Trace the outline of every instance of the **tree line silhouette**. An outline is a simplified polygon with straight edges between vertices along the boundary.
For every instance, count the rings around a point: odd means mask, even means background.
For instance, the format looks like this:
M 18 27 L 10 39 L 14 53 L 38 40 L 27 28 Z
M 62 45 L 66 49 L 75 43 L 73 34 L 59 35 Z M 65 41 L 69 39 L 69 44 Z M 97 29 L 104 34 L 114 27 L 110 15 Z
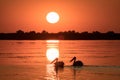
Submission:
M 120 40 L 120 33 L 116 33 L 112 31 L 109 31 L 105 33 L 102 33 L 98 31 L 93 31 L 92 33 L 86 32 L 88 31 L 83 32 L 79 33 L 81 32 L 77 32 L 73 30 L 71 31 L 67 31 L 55 33 L 48 33 L 47 31 L 43 30 L 42 32 L 38 32 L 36 33 L 35 31 L 25 32 L 21 30 L 17 30 L 19 31 L 16 31 L 16 33 L 0 33 L 0 40 L 47 40 L 52 39 L 67 40 Z

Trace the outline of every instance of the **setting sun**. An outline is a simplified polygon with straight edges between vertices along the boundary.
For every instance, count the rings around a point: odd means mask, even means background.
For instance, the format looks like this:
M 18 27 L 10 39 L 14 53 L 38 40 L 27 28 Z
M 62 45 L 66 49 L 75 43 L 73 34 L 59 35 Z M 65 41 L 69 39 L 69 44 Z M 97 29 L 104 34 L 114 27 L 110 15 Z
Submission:
M 46 16 L 46 20 L 50 23 L 57 23 L 59 21 L 59 17 L 58 13 L 54 12 L 49 12 Z

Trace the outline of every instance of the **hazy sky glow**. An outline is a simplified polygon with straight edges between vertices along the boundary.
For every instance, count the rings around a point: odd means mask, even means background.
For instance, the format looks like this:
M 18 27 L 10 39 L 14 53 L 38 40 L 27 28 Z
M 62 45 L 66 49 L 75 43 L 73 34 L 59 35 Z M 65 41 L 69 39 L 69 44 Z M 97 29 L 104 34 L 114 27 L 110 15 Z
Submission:
M 109 31 L 120 32 L 120 0 L 0 0 L 0 33 L 3 32 L 14 32 L 20 29 L 21 29 L 24 31 L 33 31 L 40 32 L 43 30 L 45 30 L 49 32 L 57 32 L 64 31 L 73 30 L 81 32 L 86 31 L 90 31 L 88 32 L 95 31 L 105 32 Z M 55 24 L 51 24 L 46 21 L 46 16 L 48 12 L 52 12 L 50 11 L 56 11 L 60 16 L 60 20 L 59 22 Z

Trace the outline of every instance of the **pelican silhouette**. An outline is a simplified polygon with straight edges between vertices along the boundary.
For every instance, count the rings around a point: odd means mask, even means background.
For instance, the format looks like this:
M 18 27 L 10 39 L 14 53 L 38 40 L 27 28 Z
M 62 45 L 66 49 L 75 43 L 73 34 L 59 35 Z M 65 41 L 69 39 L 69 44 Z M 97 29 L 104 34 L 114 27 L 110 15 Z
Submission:
M 71 63 L 74 59 L 73 65 L 71 66 L 79 66 L 79 67 L 83 66 L 83 62 L 78 60 L 79 61 L 76 61 L 76 57 L 73 57 L 70 61 Z
M 62 61 L 58 61 L 58 58 L 56 58 L 50 63 L 52 64 L 53 62 L 55 65 L 55 67 L 59 68 L 57 67 L 62 68 L 64 67 L 64 62 Z M 55 62 L 56 63 L 54 63 L 54 62 Z

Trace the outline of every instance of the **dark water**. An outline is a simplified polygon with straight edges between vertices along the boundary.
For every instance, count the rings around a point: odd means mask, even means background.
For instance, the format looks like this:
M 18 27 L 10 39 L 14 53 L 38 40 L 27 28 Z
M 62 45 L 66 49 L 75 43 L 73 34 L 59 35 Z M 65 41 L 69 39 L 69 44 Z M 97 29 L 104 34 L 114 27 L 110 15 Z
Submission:
M 68 80 L 66 79 L 73 80 L 120 80 L 120 40 L 82 40 L 68 41 L 70 40 L 54 41 L 38 40 L 32 41 L 24 40 L 20 41 L 10 40 L 1 40 L 0 43 L 0 80 Z M 55 69 L 53 64 L 51 64 L 46 55 L 47 50 L 53 48 L 54 48 L 58 50 L 59 54 L 59 60 L 60 60 L 64 61 L 65 65 L 66 66 L 62 69 L 55 70 L 57 69 Z M 85 66 L 80 68 L 75 68 L 70 65 L 73 64 L 69 62 L 70 60 L 73 56 L 76 56 L 78 60 L 84 61 L 83 62 Z M 53 56 L 52 52 L 51 54 L 50 52 L 50 56 Z

